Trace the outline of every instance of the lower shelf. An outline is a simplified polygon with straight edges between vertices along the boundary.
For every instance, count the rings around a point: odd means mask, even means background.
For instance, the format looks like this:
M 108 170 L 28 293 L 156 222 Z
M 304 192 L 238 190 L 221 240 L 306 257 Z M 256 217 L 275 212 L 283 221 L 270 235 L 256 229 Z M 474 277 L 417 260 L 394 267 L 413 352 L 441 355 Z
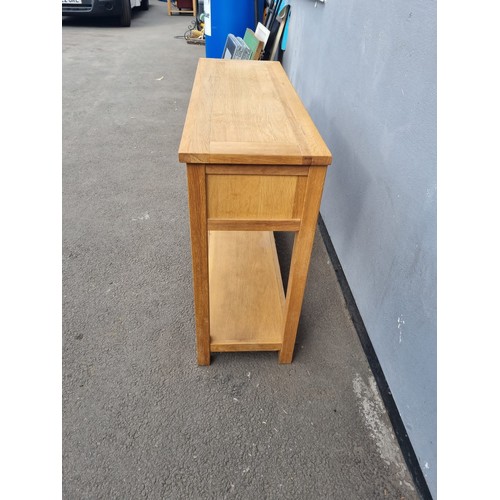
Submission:
M 210 309 L 210 348 L 211 352 L 232 351 L 267 351 L 280 350 L 282 345 L 283 315 L 285 298 L 273 232 L 267 231 L 209 231 L 209 287 Z

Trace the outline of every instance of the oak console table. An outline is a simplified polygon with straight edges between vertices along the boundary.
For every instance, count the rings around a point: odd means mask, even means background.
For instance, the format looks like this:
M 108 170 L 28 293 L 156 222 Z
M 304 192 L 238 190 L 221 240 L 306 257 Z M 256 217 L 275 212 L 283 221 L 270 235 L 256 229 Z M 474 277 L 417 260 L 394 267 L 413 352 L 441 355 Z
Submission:
M 279 363 L 291 363 L 327 165 L 331 163 L 331 154 L 293 88 L 279 62 L 200 59 L 198 65 L 179 149 L 179 161 L 187 165 L 197 349 L 198 365 L 209 365 L 211 352 L 234 351 L 279 351 Z M 273 231 L 293 231 L 295 235 L 286 296 L 283 289 Z

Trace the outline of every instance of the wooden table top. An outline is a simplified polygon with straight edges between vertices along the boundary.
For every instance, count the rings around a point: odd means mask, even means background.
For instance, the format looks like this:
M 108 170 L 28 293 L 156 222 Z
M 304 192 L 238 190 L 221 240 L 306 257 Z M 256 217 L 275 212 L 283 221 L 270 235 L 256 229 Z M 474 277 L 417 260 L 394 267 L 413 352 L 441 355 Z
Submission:
M 185 163 L 275 165 L 330 165 L 332 158 L 331 153 L 324 142 L 279 62 L 261 61 L 247 61 L 200 58 L 194 82 L 179 150 L 179 161 Z

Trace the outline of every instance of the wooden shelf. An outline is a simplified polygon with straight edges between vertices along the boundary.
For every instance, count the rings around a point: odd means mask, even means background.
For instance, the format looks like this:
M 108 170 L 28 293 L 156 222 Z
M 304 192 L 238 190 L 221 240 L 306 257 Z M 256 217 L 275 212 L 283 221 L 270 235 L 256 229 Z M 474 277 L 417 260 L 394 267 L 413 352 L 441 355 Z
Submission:
M 281 350 L 282 344 L 285 298 L 273 232 L 271 231 L 209 231 L 209 293 L 210 315 L 210 348 L 211 352 L 232 351 L 264 351 Z
M 169 16 L 172 16 L 174 13 L 179 14 L 192 14 L 195 18 L 197 14 L 197 0 L 192 0 L 192 8 L 187 10 L 180 10 L 183 9 L 187 9 L 183 6 L 185 2 L 176 2 L 176 8 L 172 10 L 172 0 L 167 0 L 167 11 Z M 178 6 L 179 3 L 181 3 L 181 7 Z

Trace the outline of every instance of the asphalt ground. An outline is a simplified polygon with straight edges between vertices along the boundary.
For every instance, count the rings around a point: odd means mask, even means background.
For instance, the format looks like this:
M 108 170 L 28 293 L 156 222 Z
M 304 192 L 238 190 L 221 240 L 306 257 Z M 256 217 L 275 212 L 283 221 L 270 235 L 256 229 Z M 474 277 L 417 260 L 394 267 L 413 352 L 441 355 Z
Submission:
M 223 353 L 214 355 L 210 367 L 198 367 L 196 361 L 186 177 L 184 165 L 178 163 L 177 152 L 198 58 L 204 56 L 204 48 L 174 37 L 184 34 L 192 16 L 167 16 L 166 3 L 152 0 L 149 12 L 133 12 L 131 28 L 119 28 L 111 20 L 81 20 L 62 18 L 63 115 L 63 498 L 68 499 L 402 499 L 418 498 L 346 307 L 325 247 L 317 230 L 293 363 L 279 366 L 276 353 Z M 290 237 L 278 237 L 278 248 L 285 272 L 290 253 Z

